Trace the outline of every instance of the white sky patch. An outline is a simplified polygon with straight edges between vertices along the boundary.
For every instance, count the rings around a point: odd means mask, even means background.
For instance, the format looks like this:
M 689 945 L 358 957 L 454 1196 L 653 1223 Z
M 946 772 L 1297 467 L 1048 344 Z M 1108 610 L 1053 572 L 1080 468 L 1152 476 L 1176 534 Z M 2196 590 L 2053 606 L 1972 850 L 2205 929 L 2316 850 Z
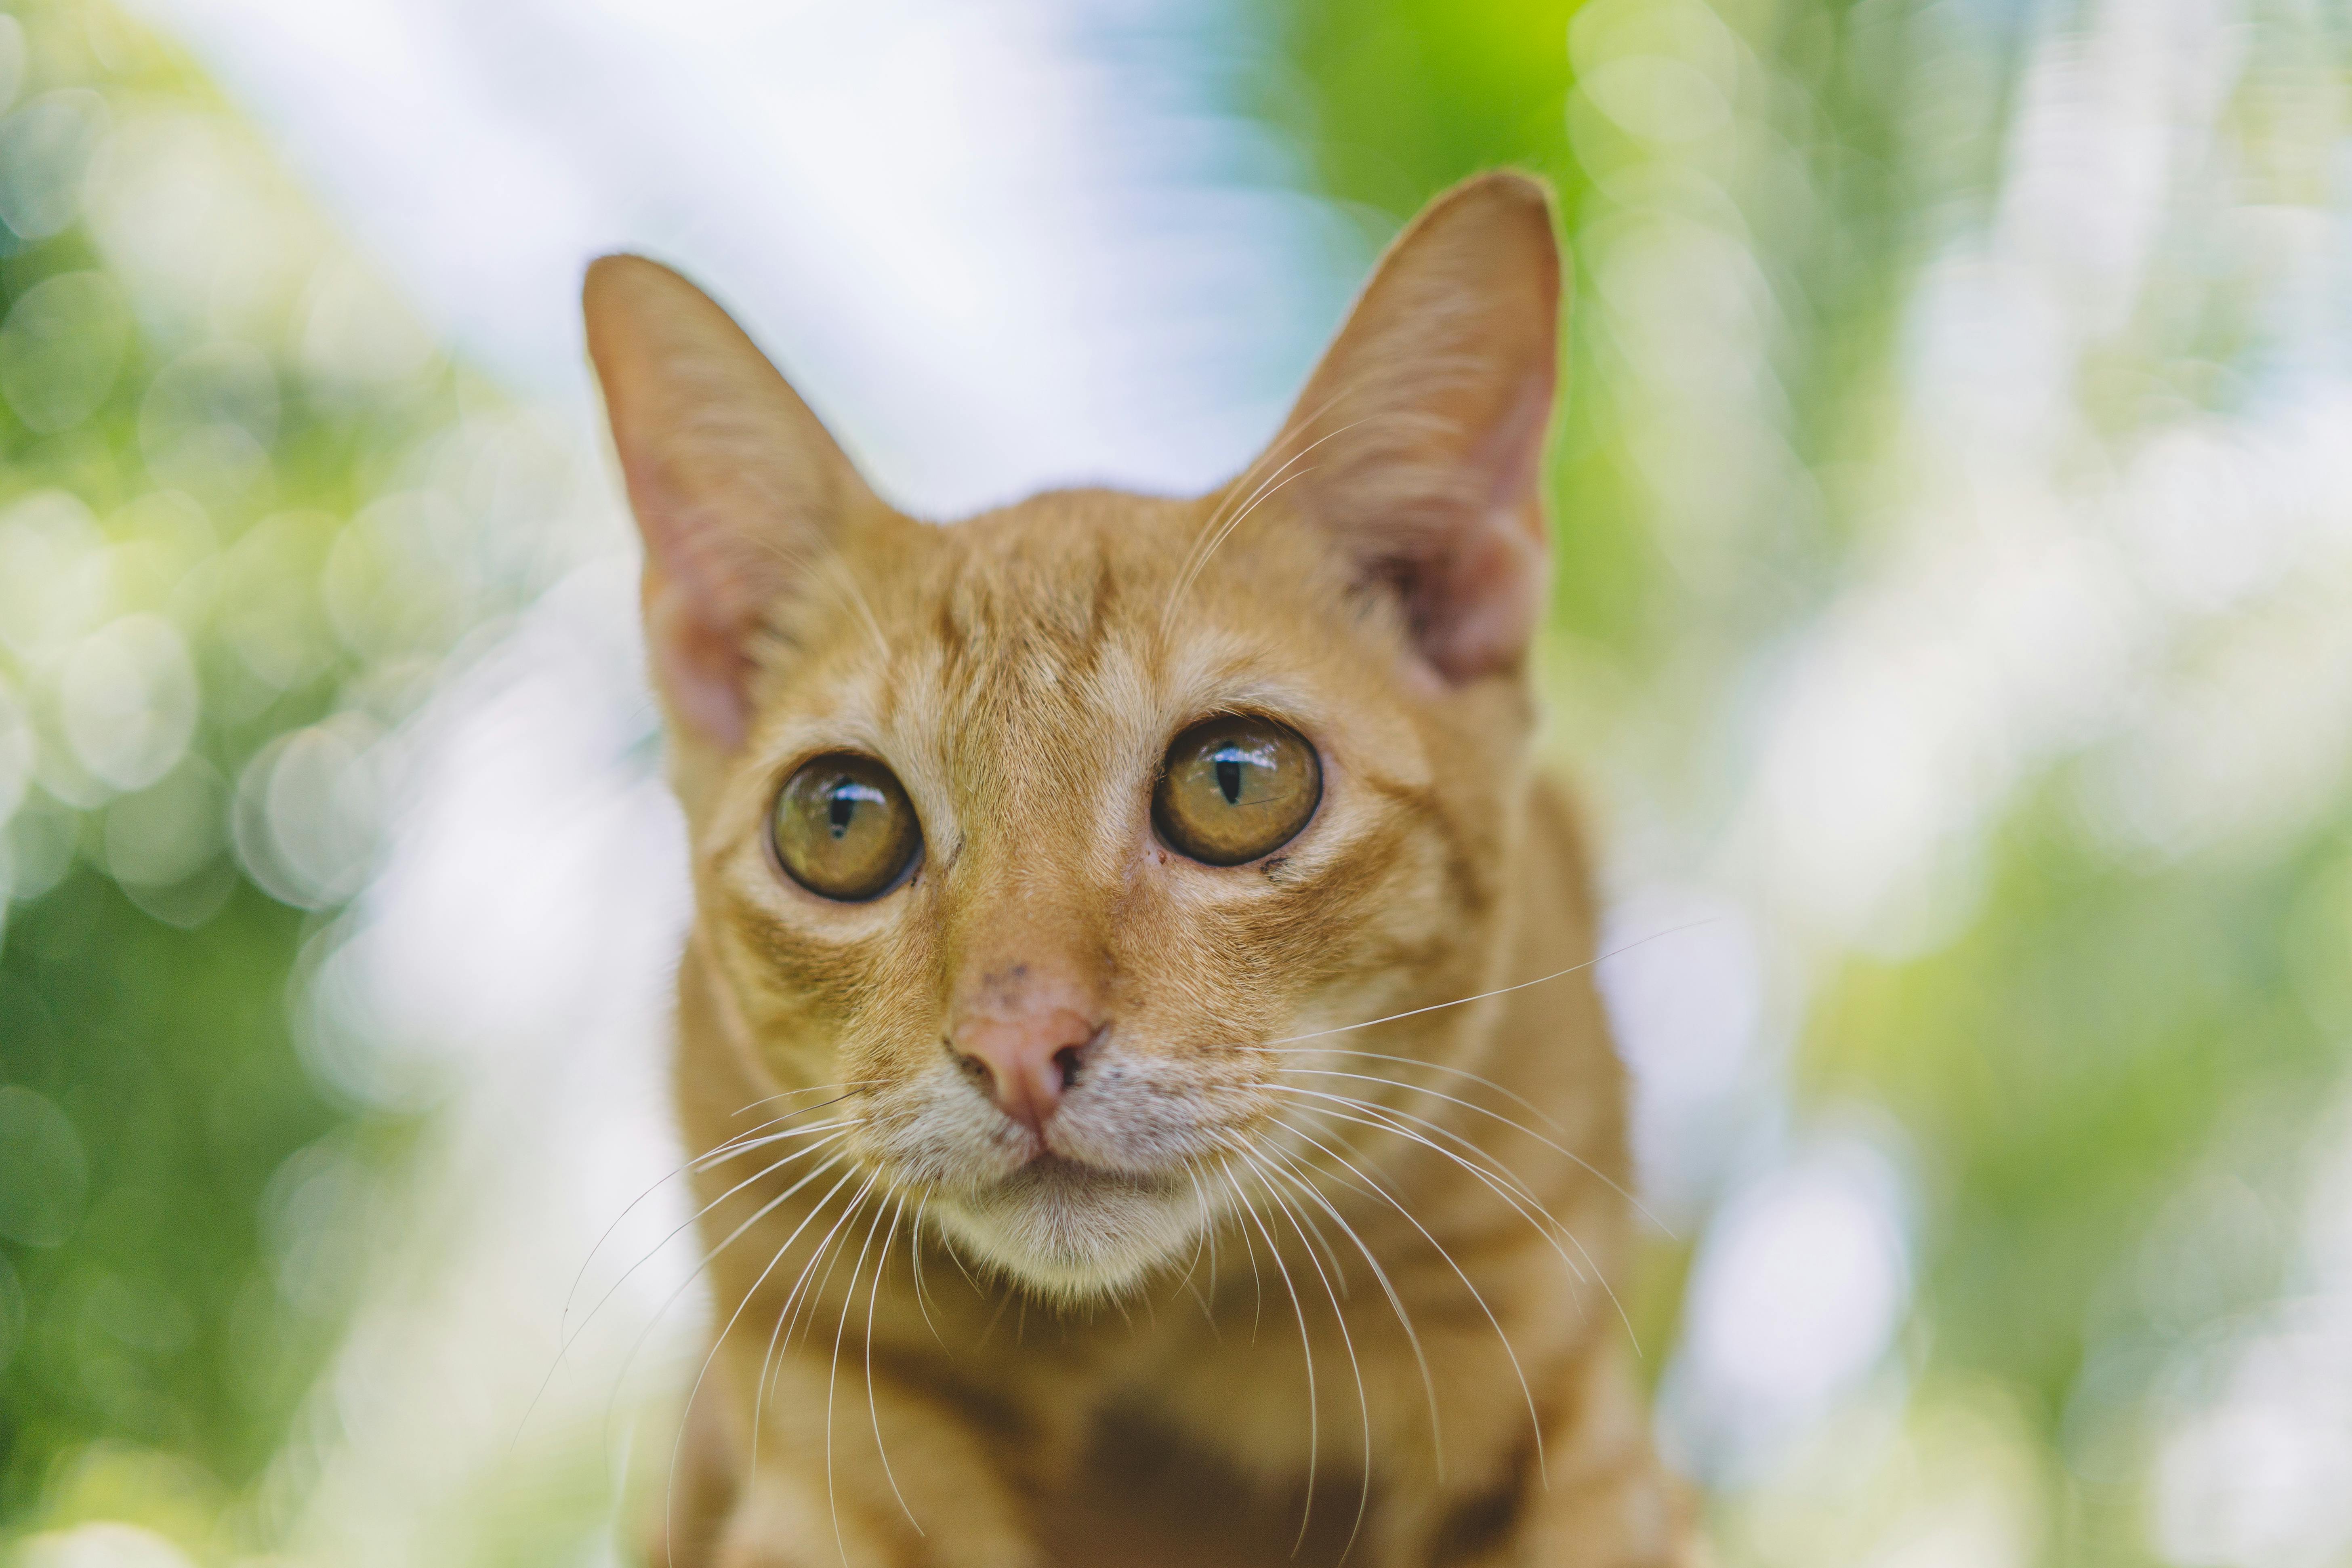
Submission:
M 1268 132 L 1213 101 L 1205 41 L 1240 18 L 1144 5 L 1110 10 L 1041 0 L 977 8 L 912 0 L 847 8 L 807 5 L 553 5 L 521 0 L 146 0 L 146 14 L 187 41 L 262 122 L 297 169 L 463 350 L 512 384 L 582 405 L 587 393 L 576 302 L 582 268 L 598 252 L 637 247 L 684 267 L 737 311 L 888 491 L 926 514 L 952 514 L 1054 482 L 1108 479 L 1149 488 L 1200 488 L 1233 473 L 1267 434 L 1363 260 L 1361 241 L 1320 203 L 1291 193 L 1300 176 Z M 1093 37 L 1125 31 L 1147 49 L 1106 50 Z
M 1685 1335 L 1664 1393 L 1662 1417 L 1674 1447 L 1703 1476 L 1718 1480 L 1749 1474 L 1864 1383 L 1891 1348 L 1910 1305 L 1911 1278 L 1908 1235 L 1913 1200 L 1900 1166 L 1876 1142 L 1843 1132 L 1822 1139 L 1775 1171 L 1741 1184 L 1715 1217 L 1694 1264 L 1685 1307 Z

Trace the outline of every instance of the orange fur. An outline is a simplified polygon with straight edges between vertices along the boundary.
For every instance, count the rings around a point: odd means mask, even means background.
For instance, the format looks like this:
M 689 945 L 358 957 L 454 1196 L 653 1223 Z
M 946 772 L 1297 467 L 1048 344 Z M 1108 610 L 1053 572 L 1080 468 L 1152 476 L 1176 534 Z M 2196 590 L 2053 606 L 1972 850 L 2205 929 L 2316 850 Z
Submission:
M 1664 1564 L 1692 1561 L 1688 1523 L 1653 1458 L 1612 1294 L 1628 1249 L 1623 1082 L 1587 971 L 1594 933 L 1587 872 L 1570 811 L 1531 768 L 1525 647 L 1545 580 L 1538 461 L 1550 404 L 1559 274 L 1546 196 L 1530 180 L 1496 174 L 1445 196 L 1398 242 L 1268 456 L 1223 490 L 1193 500 L 1058 491 L 943 529 L 907 520 L 872 496 L 783 382 L 714 305 L 653 263 L 612 258 L 590 275 L 590 336 L 647 547 L 647 626 L 692 846 L 697 918 L 681 969 L 677 1095 L 697 1174 L 719 1320 L 656 1556 L 674 1568 L 1212 1563 Z M 1306 735 L 1322 758 L 1322 803 L 1299 836 L 1257 863 L 1213 868 L 1157 840 L 1148 802 L 1171 737 L 1215 712 L 1265 714 Z M 882 760 L 914 803 L 925 846 L 910 881 L 869 903 L 830 903 L 780 873 L 763 826 L 781 784 L 803 760 L 845 750 Z M 975 1006 L 1013 1016 L 1041 996 L 1102 1032 L 1042 1133 L 1007 1118 L 959 1067 L 956 1018 Z

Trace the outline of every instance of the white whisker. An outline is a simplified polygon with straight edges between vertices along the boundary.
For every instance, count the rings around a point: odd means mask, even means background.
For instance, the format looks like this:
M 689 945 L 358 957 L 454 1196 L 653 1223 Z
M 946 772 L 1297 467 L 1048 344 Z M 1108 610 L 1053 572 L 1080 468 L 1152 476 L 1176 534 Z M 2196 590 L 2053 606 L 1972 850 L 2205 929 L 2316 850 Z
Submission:
M 1413 1355 L 1423 1387 L 1431 1426 L 1435 1472 L 1442 1482 L 1444 1476 L 1444 1452 L 1433 1378 L 1423 1346 L 1409 1312 L 1385 1269 L 1358 1232 L 1314 1183 L 1297 1173 L 1306 1168 L 1303 1161 L 1273 1142 L 1257 1145 L 1261 1153 L 1290 1168 L 1286 1177 L 1326 1212 L 1355 1246 L 1380 1285 L 1400 1323 Z M 1277 1120 L 1276 1126 L 1297 1136 L 1297 1129 Z M 1365 1190 L 1351 1184 L 1353 1190 Z
M 790 1138 L 851 1123 L 851 1119 L 760 1136 L 765 1131 L 840 1102 L 845 1097 L 774 1118 L 677 1165 L 632 1200 L 603 1231 L 588 1251 L 567 1292 L 559 1318 L 559 1329 L 568 1322 L 570 1311 L 583 1280 L 603 1246 L 638 1206 L 668 1182 L 686 1173 L 709 1169 L 751 1151 Z
M 1278 1068 L 1275 1070 L 1287 1074 L 1339 1078 L 1387 1086 L 1442 1100 L 1496 1121 L 1532 1139 L 1570 1161 L 1604 1184 L 1672 1238 L 1675 1233 L 1626 1189 L 1582 1156 L 1518 1121 L 1474 1102 L 1427 1087 L 1376 1076 L 1333 1069 L 1297 1068 Z
M 845 1153 L 837 1156 L 806 1175 L 749 1218 L 705 1258 L 704 1266 L 715 1258 L 752 1225 L 801 1189 L 848 1158 Z M 710 1368 L 727 1335 L 757 1291 L 757 1282 L 751 1289 L 747 1290 L 718 1335 L 714 1336 L 711 1345 L 691 1387 L 683 1409 L 689 1413 Z M 674 1529 L 674 1516 L 667 1512 L 669 1505 L 674 1502 L 676 1474 L 686 1432 L 686 1424 L 682 1421 L 678 1437 L 674 1443 L 670 1474 L 668 1500 L 666 1504 L 666 1525 Z M 855 1165 L 818 1201 L 816 1208 L 820 1209 L 840 1187 L 855 1177 L 856 1171 Z M 788 1237 L 785 1243 L 778 1248 L 760 1278 L 763 1280 L 790 1246 L 792 1237 Z M 683 1282 L 660 1310 L 665 1312 L 668 1306 L 685 1288 Z M 756 1445 L 757 1432 L 755 1414 L 753 1440 Z M 630 1355 L 633 1360 L 636 1351 L 634 1345 Z M 657 1321 L 661 1312 L 657 1310 L 654 1320 Z M 625 1376 L 626 1365 L 625 1362 L 622 1376 Z M 642 1344 L 644 1337 L 641 1333 L 638 1344 Z M 618 1383 L 616 1379 L 615 1398 L 618 1393 Z M 800 1231 L 796 1228 L 793 1234 L 795 1237 Z
M 1480 1085 L 1518 1104 L 1552 1128 L 1559 1136 L 1568 1137 L 1568 1130 L 1532 1101 L 1493 1079 L 1456 1067 L 1414 1058 L 1325 1046 L 1279 1048 L 1270 1046 L 1252 1047 L 1265 1054 L 1321 1057 L 1349 1057 L 1388 1062 L 1452 1076 Z
M 892 1471 L 879 1426 L 874 1383 L 872 1352 L 876 1310 L 881 1282 L 904 1210 L 905 1194 L 897 1196 L 888 1231 L 885 1235 L 874 1280 L 870 1287 L 865 1341 L 865 1373 L 869 1409 L 869 1418 L 884 1473 L 901 1509 L 919 1537 L 926 1533 L 908 1507 Z
M 758 1145 L 827 1131 L 832 1135 L 771 1163 L 721 1194 L 667 1233 L 607 1288 L 562 1344 L 558 1356 L 579 1338 L 612 1298 L 639 1268 L 724 1202 L 786 1165 L 842 1140 L 859 1122 L 848 1119 L 769 1136 Z
M 822 1295 L 838 1264 L 841 1254 L 831 1249 L 837 1237 L 845 1248 L 845 1228 L 852 1224 L 879 1177 L 871 1175 L 854 1195 L 850 1205 L 824 1236 L 803 1275 L 803 1285 L 794 1287 L 801 1293 L 796 1306 L 789 1297 L 783 1307 L 791 1309 L 782 1337 L 782 1347 L 788 1353 L 793 1335 L 805 1313 L 812 1331 L 815 1321 L 815 1303 Z M 820 1260 L 824 1263 L 824 1272 L 811 1283 L 805 1283 Z M 784 1316 L 784 1309 L 780 1309 L 780 1317 Z
M 756 1108 L 778 1100 L 839 1089 L 846 1089 L 880 1084 L 886 1080 L 878 1079 L 865 1079 L 843 1081 L 785 1091 L 749 1102 L 731 1114 L 740 1116 Z
M 1337 1562 L 1344 1563 L 1359 1534 L 1369 1505 L 1371 1463 L 1369 1403 L 1359 1362 L 1339 1296 L 1310 1245 L 1307 1247 L 1308 1261 L 1315 1266 L 1334 1311 L 1334 1321 L 1347 1352 L 1359 1402 L 1362 1446 L 1362 1466 L 1359 1506 L 1349 1537 Z M 1307 1232 L 1300 1224 L 1300 1213 L 1268 1179 L 1277 1173 L 1272 1165 L 1245 1148 L 1243 1156 L 1259 1174 L 1268 1194 L 1287 1217 L 1305 1246 Z
M 559 1317 L 559 1345 L 542 1381 L 519 1420 L 509 1446 L 518 1445 L 529 1421 L 547 1392 L 570 1351 L 615 1291 L 639 1268 L 719 1204 L 748 1185 L 835 1140 L 829 1139 L 772 1163 L 712 1201 L 686 1222 L 674 1228 L 619 1277 L 573 1330 L 568 1323 L 572 1301 L 596 1253 L 633 1210 L 674 1176 L 699 1166 L 707 1168 L 736 1155 L 789 1139 L 856 1124 L 845 1120 L 774 1134 L 748 1142 L 733 1141 L 679 1166 L 630 1202 L 593 1245 L 570 1287 Z M 772 1126 L 792 1118 L 784 1117 L 762 1125 Z
M 1236 508 L 1244 518 L 1287 469 L 1320 445 L 1367 421 L 1360 420 L 1319 437 L 1297 452 L 1251 490 L 1246 499 L 1236 501 L 1244 486 L 1289 440 L 1311 426 L 1311 423 L 1294 426 L 1284 440 L 1268 448 L 1235 480 L 1196 537 L 1162 613 L 1160 633 L 1164 641 L 1172 626 L 1175 610 L 1213 553 L 1241 520 L 1223 523 L 1222 519 Z M 1346 390 L 1328 400 L 1318 412 L 1317 418 L 1347 394 Z
M 860 1174 L 855 1164 L 819 1198 L 777 1248 L 769 1264 L 745 1294 L 713 1344 L 712 1354 L 766 1279 L 804 1231 L 814 1223 L 835 1194 Z M 764 1395 L 768 1384 L 770 1363 L 776 1351 L 776 1332 L 772 1328 L 770 1341 L 763 1352 L 755 1387 L 755 1402 L 751 1427 L 750 1460 L 756 1465 Z M 795 1281 L 795 1291 L 807 1273 L 806 1266 Z M 778 1309 L 778 1323 L 782 1321 L 783 1307 Z M 789 1294 L 783 1306 L 789 1307 L 792 1299 Z
M 1484 1183 L 1525 1219 L 1551 1247 L 1579 1283 L 1598 1283 L 1619 1313 L 1638 1356 L 1643 1354 L 1637 1331 L 1625 1307 L 1580 1239 L 1573 1231 L 1530 1195 L 1525 1205 L 1481 1168 L 1422 1134 L 1390 1120 L 1400 1114 L 1367 1102 L 1312 1090 L 1291 1089 L 1287 1092 L 1327 1100 L 1383 1120 L 1373 1121 L 1360 1116 L 1324 1111 L 1308 1114 L 1339 1115 L 1339 1119 L 1384 1129 L 1433 1150 Z M 1570 1258 L 1551 1233 L 1556 1230 L 1584 1258 L 1584 1266 Z
M 1240 1227 L 1252 1265 L 1254 1297 L 1251 1343 L 1255 1344 L 1262 1317 L 1264 1293 L 1262 1276 L 1247 1217 L 1248 1207 L 1245 1196 L 1233 1182 L 1229 1168 L 1220 1163 L 1229 1186 L 1233 1187 L 1239 1203 Z
M 711 1247 L 664 1300 L 639 1333 L 616 1376 L 612 1399 L 608 1401 L 606 1421 L 609 1427 L 613 1402 L 617 1401 L 620 1387 L 646 1338 L 662 1317 L 707 1267 L 755 1224 L 793 1194 L 848 1157 L 844 1152 L 808 1173 L 747 1218 L 715 1247 Z M 771 1172 L 796 1160 L 817 1152 L 829 1143 L 847 1135 L 845 1131 L 822 1143 L 799 1151 L 768 1168 Z M 748 1183 L 740 1184 L 712 1205 L 742 1189 Z M 584 1331 L 588 1319 L 584 1319 L 579 1331 Z
M 1540 1475 L 1548 1490 L 1548 1466 L 1540 1421 L 1526 1375 L 1515 1350 L 1496 1314 L 1466 1274 L 1440 1242 L 1410 1210 L 1347 1159 L 1293 1124 L 1288 1130 L 1357 1175 L 1377 1193 L 1428 1242 L 1464 1286 L 1493 1328 L 1515 1373 L 1528 1411 Z
M 1721 917 L 1713 917 L 1648 935 L 1578 963 L 1536 978 L 1454 1000 L 1423 1006 L 1370 1020 L 1265 1042 L 1265 1047 L 1284 1046 L 1321 1038 L 1465 1005 L 1556 981 L 1658 939 L 1717 922 Z
M 844 1568 L 849 1568 L 845 1543 L 838 1514 L 833 1450 L 834 1413 L 837 1383 L 839 1352 L 845 1334 L 846 1321 L 852 1309 L 857 1279 L 872 1244 L 882 1214 L 877 1205 L 846 1289 L 829 1361 L 824 1440 L 827 1500 L 838 1552 Z M 870 1179 L 866 1188 L 862 1190 L 857 1204 L 862 1206 L 874 1184 Z
M 922 1223 L 929 1200 L 927 1194 L 919 1204 L 917 1213 L 909 1227 L 910 1266 L 917 1302 L 926 1325 L 942 1349 L 946 1349 L 946 1343 L 931 1316 L 927 1286 L 922 1271 Z
M 1225 1177 L 1242 1201 L 1244 1224 L 1255 1223 L 1262 1237 L 1267 1241 L 1269 1254 L 1290 1298 L 1299 1329 L 1306 1377 L 1309 1420 L 1307 1472 L 1300 1527 L 1291 1554 L 1295 1557 L 1303 1545 L 1311 1518 L 1318 1453 L 1319 1420 L 1311 1342 L 1301 1302 L 1274 1238 L 1255 1215 L 1227 1166 Z M 1235 1149 L 1246 1160 L 1246 1151 Z

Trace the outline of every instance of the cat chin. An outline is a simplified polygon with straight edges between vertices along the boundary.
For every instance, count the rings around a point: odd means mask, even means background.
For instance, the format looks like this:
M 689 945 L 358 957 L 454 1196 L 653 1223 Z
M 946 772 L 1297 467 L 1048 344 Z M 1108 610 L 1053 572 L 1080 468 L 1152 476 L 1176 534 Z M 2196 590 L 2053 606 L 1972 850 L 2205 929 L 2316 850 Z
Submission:
M 1126 1293 L 1193 1247 L 1202 1223 L 1196 1200 L 1185 1188 L 1163 1189 L 1116 1176 L 1078 1175 L 1032 1166 L 990 1189 L 933 1202 L 931 1209 L 953 1240 L 977 1260 L 1045 1296 L 1073 1302 L 1094 1301 Z

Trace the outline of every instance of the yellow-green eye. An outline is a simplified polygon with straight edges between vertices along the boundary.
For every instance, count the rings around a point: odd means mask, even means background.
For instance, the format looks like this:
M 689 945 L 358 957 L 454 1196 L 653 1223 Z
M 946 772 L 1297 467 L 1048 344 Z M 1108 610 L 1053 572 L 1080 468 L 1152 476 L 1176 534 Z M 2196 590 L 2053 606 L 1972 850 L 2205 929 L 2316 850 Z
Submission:
M 1320 767 L 1315 750 L 1294 731 L 1267 720 L 1236 715 L 1211 719 L 1183 731 L 1171 746 L 1154 795 L 1154 823 L 1165 842 L 1186 856 L 1216 867 L 1239 865 L 1269 853 L 1295 837 L 1313 815 L 1320 797 Z
M 901 785 L 888 769 L 871 758 L 842 752 L 815 758 L 797 770 L 778 795 L 771 830 L 778 859 L 795 881 L 824 897 L 848 901 L 868 900 L 894 889 L 915 860 L 921 845 L 919 824 Z

